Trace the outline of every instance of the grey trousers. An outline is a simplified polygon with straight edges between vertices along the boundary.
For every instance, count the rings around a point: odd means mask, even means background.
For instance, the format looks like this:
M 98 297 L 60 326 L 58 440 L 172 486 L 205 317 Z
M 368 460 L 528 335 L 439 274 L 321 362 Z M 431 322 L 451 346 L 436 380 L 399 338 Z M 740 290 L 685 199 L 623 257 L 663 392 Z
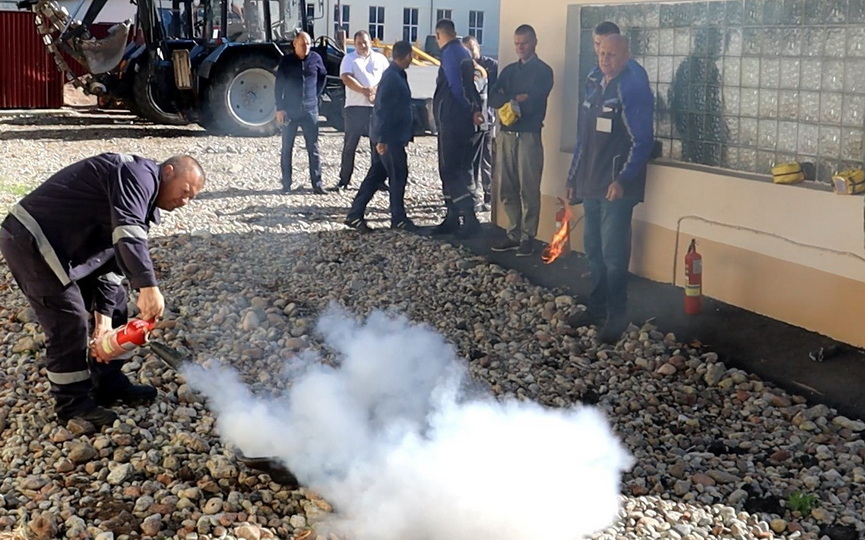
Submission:
M 500 176 L 500 195 L 508 221 L 507 234 L 511 239 L 519 241 L 535 237 L 538 229 L 540 205 L 540 188 L 544 159 L 543 147 L 540 132 L 512 132 L 501 130 L 496 139 L 497 148 L 496 163 Z

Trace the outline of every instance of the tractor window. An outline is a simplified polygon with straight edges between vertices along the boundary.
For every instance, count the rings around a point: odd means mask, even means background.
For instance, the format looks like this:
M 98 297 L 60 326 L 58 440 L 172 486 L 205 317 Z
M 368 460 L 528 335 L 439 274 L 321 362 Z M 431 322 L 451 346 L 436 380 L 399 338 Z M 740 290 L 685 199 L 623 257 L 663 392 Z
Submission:
M 193 13 L 194 8 L 191 0 L 157 0 L 154 5 L 166 39 L 191 39 L 195 37 L 195 33 L 200 34 L 200 27 L 197 33 Z
M 299 0 L 270 0 L 269 5 L 271 16 L 271 39 L 275 41 L 291 41 L 294 37 L 303 27 L 301 16 L 301 11 L 303 2 Z

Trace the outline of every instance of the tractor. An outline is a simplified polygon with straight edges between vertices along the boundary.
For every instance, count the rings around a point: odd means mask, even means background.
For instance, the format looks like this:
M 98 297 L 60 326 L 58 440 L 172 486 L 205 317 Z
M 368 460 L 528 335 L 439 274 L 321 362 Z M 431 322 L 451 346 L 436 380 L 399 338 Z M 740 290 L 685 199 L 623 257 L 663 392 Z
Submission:
M 156 123 L 178 125 L 196 122 L 212 133 L 242 136 L 267 136 L 276 133 L 274 84 L 276 69 L 281 58 L 291 51 L 293 38 L 303 29 L 312 35 L 313 25 L 308 16 L 306 0 L 136 0 L 135 20 L 114 25 L 103 38 L 97 39 L 91 34 L 93 22 L 108 0 L 94 0 L 82 18 L 78 19 L 54 0 L 23 0 L 18 7 L 34 10 L 37 30 L 67 80 L 88 94 L 95 95 L 103 106 L 121 105 L 137 115 Z M 345 53 L 341 46 L 325 35 L 315 40 L 313 49 L 321 55 L 328 71 L 328 81 L 321 105 L 321 113 L 331 125 L 341 130 L 345 89 L 339 75 L 340 63 Z

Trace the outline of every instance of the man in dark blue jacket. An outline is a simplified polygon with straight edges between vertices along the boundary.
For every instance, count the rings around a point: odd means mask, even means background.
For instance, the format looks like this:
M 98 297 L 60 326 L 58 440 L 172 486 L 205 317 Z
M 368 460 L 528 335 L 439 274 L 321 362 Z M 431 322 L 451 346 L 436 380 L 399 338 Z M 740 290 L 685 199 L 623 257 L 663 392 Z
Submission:
M 476 211 L 488 211 L 491 200 L 492 168 L 492 159 L 495 118 L 495 109 L 488 106 L 489 90 L 495 85 L 498 75 L 499 64 L 497 60 L 481 54 L 480 44 L 474 36 L 469 35 L 462 38 L 462 43 L 470 53 L 474 61 L 485 73 L 487 77 L 480 78 L 477 68 L 475 72 L 475 83 L 483 103 L 487 105 L 484 110 L 485 120 L 480 131 L 475 134 L 473 141 L 473 181 L 472 188 L 475 198 Z
M 112 361 L 98 348 L 94 347 L 88 356 L 88 328 L 92 312 L 93 319 L 92 338 L 97 340 L 112 329 L 126 322 L 126 294 L 121 282 L 124 274 L 131 288 L 139 290 L 137 305 L 142 319 L 151 320 L 162 316 L 164 304 L 148 249 L 147 234 L 151 223 L 159 223 L 159 209 L 170 211 L 185 205 L 202 190 L 205 179 L 201 166 L 190 156 L 177 156 L 160 165 L 141 157 L 119 154 L 101 154 L 69 166 L 55 174 L 14 206 L 0 228 L 0 249 L 16 281 L 29 302 L 46 334 L 46 367 L 57 416 L 63 421 L 77 416 L 98 426 L 114 423 L 117 414 L 103 407 L 118 401 L 133 404 L 153 401 L 157 391 L 150 386 L 133 385 L 121 371 L 122 361 Z
M 281 163 L 283 192 L 290 192 L 292 188 L 292 155 L 298 127 L 302 130 L 309 158 L 309 167 L 313 193 L 323 194 L 321 164 L 318 142 L 319 133 L 318 120 L 318 101 L 325 88 L 327 72 L 320 55 L 311 49 L 311 37 L 305 32 L 300 32 L 293 41 L 293 52 L 283 57 L 277 69 L 275 87 L 277 124 L 283 125 Z
M 599 70 L 588 77 L 585 99 L 578 120 L 577 144 L 568 176 L 568 185 L 572 197 L 584 199 L 584 245 L 592 276 L 592 287 L 585 315 L 573 324 L 583 325 L 594 324 L 603 325 L 598 339 L 610 343 L 617 341 L 627 326 L 627 283 L 631 243 L 631 221 L 633 209 L 644 197 L 647 164 L 653 148 L 653 96 L 645 77 L 629 65 L 630 56 L 627 38 L 613 33 L 602 40 L 599 51 Z
M 482 102 L 474 82 L 474 63 L 470 54 L 457 38 L 454 24 L 451 20 L 443 19 L 438 22 L 435 29 L 437 42 L 441 49 L 441 61 L 433 100 L 434 114 L 438 131 L 438 153 L 439 169 L 447 213 L 443 222 L 432 230 L 432 234 L 450 234 L 459 232 L 463 236 L 472 236 L 481 230 L 475 212 L 475 204 L 472 192 L 473 154 L 472 138 L 483 121 Z
M 386 69 L 378 86 L 374 104 L 369 136 L 375 145 L 371 166 L 355 197 L 345 223 L 349 226 L 363 233 L 371 231 L 363 218 L 366 207 L 373 196 L 384 184 L 386 179 L 390 180 L 390 193 L 391 229 L 415 232 L 418 227 L 405 215 L 404 196 L 408 174 L 406 147 L 413 138 L 413 120 L 411 94 L 405 70 L 412 64 L 412 44 L 406 41 L 400 41 L 393 46 L 391 66 Z

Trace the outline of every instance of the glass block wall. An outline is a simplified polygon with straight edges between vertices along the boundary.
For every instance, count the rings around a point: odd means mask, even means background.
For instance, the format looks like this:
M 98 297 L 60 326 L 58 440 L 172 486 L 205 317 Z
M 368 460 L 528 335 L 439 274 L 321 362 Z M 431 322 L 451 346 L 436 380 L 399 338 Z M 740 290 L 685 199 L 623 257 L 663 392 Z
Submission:
M 609 6 L 583 6 L 580 11 L 580 75 L 582 82 L 596 64 L 591 40 L 593 26 L 604 20 L 614 21 L 631 40 L 632 57 L 645 67 L 656 96 L 656 138 L 662 143 L 664 158 L 757 173 L 769 173 L 773 164 L 795 160 L 815 164 L 817 180 L 828 181 L 834 170 L 862 166 L 865 135 L 865 0 L 715 0 L 698 2 L 633 4 Z

